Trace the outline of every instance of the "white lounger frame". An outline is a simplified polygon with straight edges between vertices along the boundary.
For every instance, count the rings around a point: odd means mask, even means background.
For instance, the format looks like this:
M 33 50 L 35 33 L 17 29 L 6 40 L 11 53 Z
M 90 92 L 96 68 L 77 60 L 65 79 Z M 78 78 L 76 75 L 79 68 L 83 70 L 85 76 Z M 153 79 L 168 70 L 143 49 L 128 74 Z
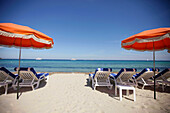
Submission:
M 21 84 L 20 82 L 19 85 L 21 87 L 30 87 L 31 86 L 33 90 L 34 90 L 39 87 L 40 81 L 44 79 L 45 81 L 46 79 L 45 75 L 43 75 L 38 79 L 35 74 L 31 71 L 22 71 L 21 69 L 20 74 L 20 76 L 22 80 Z M 34 85 L 36 85 L 35 89 L 34 86 Z
M 170 85 L 170 81 L 168 80 L 170 77 L 170 71 L 167 72 L 157 78 L 156 79 L 159 84 L 162 84 L 162 90 L 164 91 L 166 86 Z
M 154 84 L 153 80 L 149 79 L 154 76 L 154 72 L 152 71 L 148 71 L 146 72 L 145 72 L 142 74 L 136 79 L 134 77 L 134 80 L 137 86 L 139 85 L 137 84 L 142 84 L 143 85 L 142 88 L 143 90 L 145 86 L 153 86 Z M 155 84 L 158 86 L 158 85 L 157 81 Z
M 110 72 L 108 71 L 97 71 L 93 80 L 93 76 L 92 79 L 92 86 L 94 90 L 95 90 L 97 86 L 106 86 L 110 89 L 111 89 L 113 85 L 110 83 L 110 77 L 109 79 Z

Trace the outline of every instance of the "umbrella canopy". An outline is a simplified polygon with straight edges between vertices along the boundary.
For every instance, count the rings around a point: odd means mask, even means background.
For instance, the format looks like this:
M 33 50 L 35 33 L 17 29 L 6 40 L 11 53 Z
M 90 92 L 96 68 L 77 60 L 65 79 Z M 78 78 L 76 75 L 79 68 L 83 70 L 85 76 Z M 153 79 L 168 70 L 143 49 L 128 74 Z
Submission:
M 153 51 L 153 49 L 158 50 L 170 49 L 170 28 L 157 28 L 159 29 L 155 29 L 144 31 L 142 32 L 132 36 L 122 41 L 121 44 L 122 48 L 130 50 L 131 49 L 133 49 L 139 51 Z M 154 44 L 154 49 L 153 47 Z
M 17 99 L 19 99 L 19 76 L 20 66 L 21 52 L 21 48 L 27 48 L 44 49 L 42 48 L 47 49 L 52 48 L 54 43 L 52 38 L 40 32 L 30 28 L 26 26 L 23 26 L 11 23 L 0 23 L 0 44 L 1 46 L 14 47 L 18 47 L 20 48 L 19 57 L 19 62 L 18 79 L 17 95 Z
M 157 51 L 167 49 L 169 52 L 170 50 L 170 28 L 159 28 L 157 29 L 147 30 L 132 36 L 122 41 L 121 44 L 122 48 L 129 50 L 133 50 L 142 51 L 153 51 L 153 61 L 154 73 L 154 77 L 155 75 L 155 51 Z M 156 99 L 155 81 L 155 80 L 155 76 L 154 78 L 154 99 Z
M 29 48 L 27 47 L 40 49 L 43 48 L 48 49 L 53 47 L 54 41 L 53 43 L 53 39 L 46 35 L 38 31 L 32 29 L 26 26 L 23 26 L 11 23 L 0 23 L 0 45 L 4 45 L 10 47 L 22 47 Z

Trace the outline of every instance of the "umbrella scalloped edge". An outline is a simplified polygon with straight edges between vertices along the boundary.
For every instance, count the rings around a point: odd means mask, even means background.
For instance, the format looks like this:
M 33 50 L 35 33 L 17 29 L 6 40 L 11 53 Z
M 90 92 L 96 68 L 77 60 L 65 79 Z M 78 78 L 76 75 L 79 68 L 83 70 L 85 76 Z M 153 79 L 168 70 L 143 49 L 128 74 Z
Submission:
M 20 38 L 27 39 L 31 39 L 31 38 L 38 42 L 47 44 L 51 44 L 53 42 L 45 40 L 44 40 L 36 37 L 34 34 L 28 35 L 19 34 L 11 33 L 3 31 L 0 30 L 0 35 L 9 37 Z
M 53 47 L 52 41 L 50 40 L 51 41 L 41 39 L 35 36 L 34 34 L 28 35 L 19 34 L 11 33 L 3 31 L 0 30 L 0 36 L 2 36 L 14 38 L 27 39 L 27 40 L 32 39 L 36 41 L 37 42 L 49 45 L 51 45 L 51 47 L 46 47 L 38 48 L 37 46 L 37 48 L 33 46 L 27 47 L 21 47 L 24 48 L 30 48 L 37 49 L 41 49 L 45 48 L 48 49 Z M 20 48 L 20 46 L 12 45 L 6 45 L 0 44 L 1 46 L 10 47 L 15 47 Z
M 170 38 L 170 33 L 168 33 L 162 36 L 151 38 L 144 39 L 134 38 L 136 39 L 130 42 L 123 43 L 121 44 L 123 48 L 124 48 L 123 46 L 132 45 L 136 42 L 140 43 L 147 42 L 159 41 L 165 39 L 166 38 Z M 125 48 L 125 49 L 126 49 L 127 48 Z M 162 49 L 161 48 L 161 50 L 162 50 Z
M 142 50 L 131 48 L 127 48 L 122 46 L 122 48 L 126 49 L 127 50 L 132 50 L 144 52 L 145 51 L 150 51 L 150 52 L 154 50 L 147 50 L 149 49 Z M 170 51 L 170 48 L 164 48 L 160 49 L 156 49 L 155 51 L 161 51 L 167 49 L 169 51 Z M 169 53 L 170 52 L 168 52 L 168 53 Z
M 32 47 L 23 47 L 12 45 L 4 45 L 0 44 L 1 48 L 2 47 L 14 48 L 12 47 L 17 48 L 28 49 L 33 48 L 31 49 L 35 49 L 39 50 L 38 49 L 40 50 L 43 49 L 41 50 L 45 49 L 49 49 L 53 47 L 53 44 L 52 47 L 44 47 L 40 48 L 31 46 Z

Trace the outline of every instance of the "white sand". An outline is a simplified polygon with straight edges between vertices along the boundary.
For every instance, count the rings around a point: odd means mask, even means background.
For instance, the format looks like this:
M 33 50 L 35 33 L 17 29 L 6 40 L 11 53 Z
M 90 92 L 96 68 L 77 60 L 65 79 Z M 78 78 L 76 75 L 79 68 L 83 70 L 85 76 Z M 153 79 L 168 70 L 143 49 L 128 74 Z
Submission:
M 162 92 L 157 92 L 157 100 L 153 100 L 153 91 L 149 90 L 143 90 L 136 87 L 136 102 L 133 101 L 133 93 L 128 96 L 124 95 L 123 100 L 119 102 L 119 97 L 114 97 L 114 89 L 110 90 L 106 87 L 97 87 L 97 90 L 93 90 L 89 85 L 87 81 L 89 75 L 79 74 L 54 74 L 50 76 L 50 77 L 46 85 L 39 88 L 34 91 L 30 90 L 30 88 L 22 88 L 23 92 L 19 100 L 16 100 L 16 93 L 10 89 L 8 95 L 0 94 L 0 113 L 166 113 L 170 112 L 170 93 Z M 2 91 L 2 87 L 1 89 L 0 91 Z

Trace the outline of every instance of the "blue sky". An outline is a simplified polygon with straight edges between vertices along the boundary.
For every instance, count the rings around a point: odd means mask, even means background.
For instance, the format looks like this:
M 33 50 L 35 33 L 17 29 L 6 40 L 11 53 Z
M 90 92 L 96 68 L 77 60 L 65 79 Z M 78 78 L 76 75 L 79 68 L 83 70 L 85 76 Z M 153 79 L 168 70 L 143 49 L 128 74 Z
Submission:
M 34 59 L 40 57 L 46 59 L 69 59 L 73 58 L 80 59 L 90 59 L 113 60 L 135 60 L 133 59 L 142 60 L 152 60 L 152 52 L 140 52 L 131 50 L 129 51 L 121 48 L 121 41 L 126 38 L 130 36 L 145 30 L 157 28 L 162 27 L 170 27 L 170 1 L 168 0 L 0 0 L 0 9 L 1 13 L 0 19 L 0 23 L 14 23 L 27 26 L 42 32 L 47 35 L 53 38 L 54 42 L 54 46 L 52 49 L 44 50 L 22 49 L 22 59 Z M 19 54 L 19 49 L 15 48 L 10 48 L 0 47 L 0 58 L 18 58 Z M 170 54 L 166 50 L 162 51 L 156 51 L 156 60 L 170 60 Z

